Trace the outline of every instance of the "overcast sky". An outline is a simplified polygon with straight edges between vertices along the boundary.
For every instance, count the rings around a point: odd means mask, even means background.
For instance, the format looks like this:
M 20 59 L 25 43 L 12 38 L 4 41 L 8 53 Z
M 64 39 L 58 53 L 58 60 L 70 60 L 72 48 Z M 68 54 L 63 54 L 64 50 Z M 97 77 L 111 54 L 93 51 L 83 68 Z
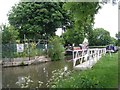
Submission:
M 102 9 L 100 9 L 98 14 L 96 15 L 95 16 L 95 23 L 94 28 L 104 28 L 104 29 L 109 31 L 111 36 L 114 37 L 115 37 L 115 35 L 118 31 L 118 5 L 111 6 L 113 5 L 111 4 L 107 4 L 105 5 L 104 5 Z M 3 24 L 8 23 L 7 16 L 8 11 L 9 11 L 14 4 L 19 2 L 19 0 L 8 0 L 10 1 L 6 0 L 1 0 L 0 3 L 0 26 L 3 22 Z M 59 29 L 60 30 L 56 33 L 59 35 L 61 34 L 61 30 Z
M 104 5 L 102 9 L 100 9 L 98 14 L 96 15 L 95 16 L 95 23 L 94 28 L 101 28 L 101 27 L 110 32 L 110 35 L 113 37 L 115 37 L 115 34 L 118 33 L 118 5 L 111 6 L 113 5 L 111 4 L 107 4 L 105 5 Z

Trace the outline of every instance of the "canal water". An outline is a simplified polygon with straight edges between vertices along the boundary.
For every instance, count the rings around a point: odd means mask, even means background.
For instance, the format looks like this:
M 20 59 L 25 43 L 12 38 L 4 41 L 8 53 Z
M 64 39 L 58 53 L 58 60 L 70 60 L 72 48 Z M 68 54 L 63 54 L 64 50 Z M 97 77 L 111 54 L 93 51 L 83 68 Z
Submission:
M 64 60 L 59 60 L 61 61 L 48 62 L 35 65 L 25 66 L 21 67 L 17 67 L 3 68 L 2 71 L 2 87 L 5 88 L 19 88 L 19 86 L 15 83 L 17 82 L 19 78 L 23 77 L 30 76 L 33 81 L 37 81 L 39 80 L 43 82 L 42 88 L 46 88 L 46 84 L 49 79 L 50 79 L 53 74 L 52 75 L 52 71 L 59 69 L 64 69 L 65 66 L 66 68 L 67 66 L 68 70 L 72 70 L 73 68 L 72 61 Z

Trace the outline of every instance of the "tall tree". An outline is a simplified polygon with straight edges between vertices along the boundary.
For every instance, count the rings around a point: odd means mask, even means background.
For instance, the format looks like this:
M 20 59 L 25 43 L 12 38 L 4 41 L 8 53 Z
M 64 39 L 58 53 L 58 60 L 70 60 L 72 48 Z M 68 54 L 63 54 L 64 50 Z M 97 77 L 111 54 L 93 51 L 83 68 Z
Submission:
M 64 4 L 63 8 L 65 8 L 71 16 L 72 22 L 73 20 L 73 25 L 71 26 L 74 26 L 70 29 L 66 29 L 71 31 L 66 31 L 65 35 L 64 33 L 64 38 L 66 42 L 66 44 L 68 43 L 73 44 L 71 43 L 79 44 L 83 42 L 84 38 L 85 37 L 89 38 L 90 35 L 92 31 L 92 28 L 94 23 L 94 19 L 95 13 L 96 15 L 98 11 L 101 7 L 99 3 L 97 2 L 68 2 Z
M 72 18 L 74 21 L 74 28 L 78 28 L 80 30 L 84 30 L 84 35 L 88 34 L 89 35 L 91 29 L 94 23 L 94 19 L 95 13 L 96 15 L 98 11 L 101 7 L 99 3 L 100 2 L 67 2 L 69 3 L 65 3 L 64 6 L 65 9 L 68 10 L 69 14 L 70 12 L 71 14 L 73 18 Z
M 63 35 L 64 41 L 65 41 L 65 45 L 70 44 L 71 44 L 75 43 L 75 45 L 78 45 L 82 43 L 84 39 L 84 36 L 83 31 L 75 29 L 75 30 L 70 29 L 66 31 Z
M 93 30 L 91 36 L 90 34 L 89 44 L 92 46 L 101 46 L 111 44 L 111 38 L 110 33 L 102 28 L 97 28 Z
M 66 25 L 69 20 L 69 17 L 68 19 L 66 11 L 62 8 L 63 2 L 21 2 L 17 5 L 15 5 L 9 13 L 8 16 L 9 16 L 8 18 L 11 25 L 12 25 L 19 30 L 20 34 L 20 38 L 23 39 L 24 34 L 25 34 L 27 38 L 41 38 L 43 36 L 48 36 L 55 35 L 56 28 L 61 27 L 64 25 Z

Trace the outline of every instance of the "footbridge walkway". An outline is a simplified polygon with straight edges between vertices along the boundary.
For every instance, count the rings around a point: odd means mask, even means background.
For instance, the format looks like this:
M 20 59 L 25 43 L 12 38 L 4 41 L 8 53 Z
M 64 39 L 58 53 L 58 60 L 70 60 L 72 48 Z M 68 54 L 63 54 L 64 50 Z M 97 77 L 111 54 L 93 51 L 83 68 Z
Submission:
M 106 54 L 106 48 L 96 48 L 92 49 L 88 49 L 74 50 L 72 51 L 73 55 L 73 68 L 76 69 L 81 70 L 85 70 L 92 67 L 99 59 L 100 61 L 100 58 L 103 57 L 101 56 Z

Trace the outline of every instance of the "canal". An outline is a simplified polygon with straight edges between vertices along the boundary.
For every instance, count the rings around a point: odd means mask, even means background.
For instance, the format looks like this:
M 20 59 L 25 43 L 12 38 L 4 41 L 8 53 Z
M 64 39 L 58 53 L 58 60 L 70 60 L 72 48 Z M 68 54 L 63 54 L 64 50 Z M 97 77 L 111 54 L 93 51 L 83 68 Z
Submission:
M 23 77 L 30 76 L 31 78 L 34 82 L 35 85 L 35 81 L 38 81 L 39 80 L 43 82 L 42 86 L 40 87 L 45 88 L 46 88 L 46 84 L 49 79 L 50 79 L 52 75 L 52 71 L 60 69 L 64 69 L 65 66 L 66 68 L 67 66 L 68 70 L 72 70 L 73 68 L 72 61 L 64 60 L 59 60 L 61 61 L 48 62 L 35 65 L 25 66 L 19 67 L 15 67 L 3 68 L 2 71 L 2 87 L 5 88 L 19 88 L 19 87 L 16 83 L 19 79 L 19 78 Z

